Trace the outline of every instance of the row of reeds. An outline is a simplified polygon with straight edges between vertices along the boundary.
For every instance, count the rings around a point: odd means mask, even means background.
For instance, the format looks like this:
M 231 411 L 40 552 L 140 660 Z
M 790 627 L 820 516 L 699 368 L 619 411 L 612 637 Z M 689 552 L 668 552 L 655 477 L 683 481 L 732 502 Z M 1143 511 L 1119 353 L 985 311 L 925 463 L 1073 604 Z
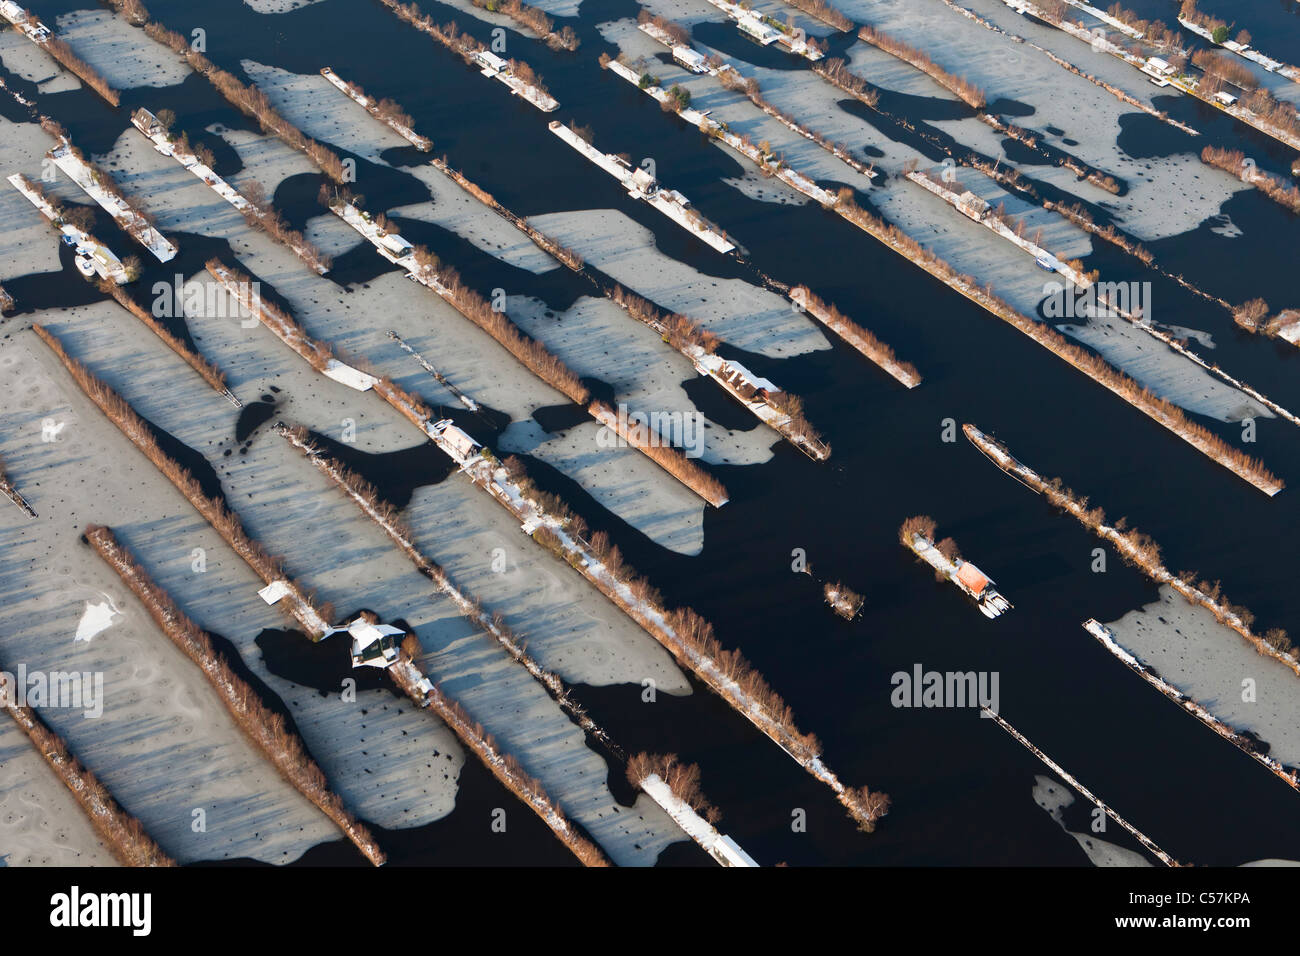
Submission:
M 455 20 L 440 26 L 414 2 L 404 4 L 394 0 L 379 0 L 383 5 L 409 25 L 430 36 L 449 49 L 459 54 L 467 60 L 475 53 L 487 49 L 484 45 L 470 34 L 463 32 Z M 549 92 L 542 77 L 526 62 L 513 58 L 508 61 L 510 73 L 545 96 Z
M 588 407 L 589 413 L 595 418 L 715 507 L 720 507 L 730 498 L 723 483 L 653 430 L 648 423 L 632 422 L 619 414 L 604 401 L 593 401 Z
M 199 667 L 242 732 L 293 787 L 325 814 L 376 867 L 385 863 L 386 856 L 367 828 L 347 810 L 341 798 L 331 789 L 327 777 L 311 757 L 299 736 L 288 727 L 282 715 L 272 710 L 215 649 L 207 633 L 182 611 L 165 589 L 158 585 L 108 527 L 91 525 L 84 532 L 88 542 L 137 597 L 163 633 Z
M 467 748 L 474 752 L 497 779 L 536 812 L 567 848 L 587 867 L 602 867 L 611 865 L 600 848 L 582 834 L 536 778 L 527 772 L 513 755 L 502 751 L 494 737 L 457 702 L 446 695 L 436 686 L 422 688 L 421 681 L 427 678 L 418 662 L 423 652 L 415 635 L 409 635 L 402 643 L 400 661 L 388 671 L 400 688 L 421 706 L 431 709 L 448 725 Z
M 517 23 L 531 30 L 546 41 L 552 50 L 576 51 L 581 41 L 572 26 L 566 25 L 557 32 L 554 28 L 554 20 L 543 11 L 521 0 L 472 0 L 474 6 L 492 12 L 505 14 Z
M 535 487 L 520 460 L 512 455 L 501 463 L 509 478 L 531 507 L 559 524 L 562 534 L 544 521 L 531 536 L 570 564 L 665 647 L 680 662 L 818 778 L 832 786 L 838 798 L 864 830 L 870 832 L 888 807 L 888 797 L 866 788 L 847 788 L 820 763 L 821 743 L 814 735 L 799 730 L 792 709 L 739 651 L 724 648 L 714 634 L 712 625 L 691 608 L 666 609 L 656 588 L 629 565 L 604 531 L 591 532 L 583 519 L 571 511 L 560 499 Z M 493 496 L 523 520 L 530 515 L 517 513 L 504 497 Z
M 242 558 L 266 581 L 283 580 L 291 592 L 281 603 L 316 639 L 322 637 L 324 624 L 334 616 L 328 605 L 316 605 L 312 596 L 284 575 L 280 561 L 271 557 L 244 532 L 238 518 L 217 500 L 206 497 L 192 476 L 163 452 L 145 423 L 117 393 L 96 378 L 84 365 L 67 354 L 60 342 L 40 325 L 32 327 L 61 360 L 79 386 L 185 496 Z M 466 745 L 483 759 L 493 773 L 533 806 L 584 862 L 604 859 L 598 850 L 578 834 L 541 790 L 540 784 L 525 774 L 511 755 L 503 755 L 492 739 L 453 701 L 436 691 L 434 708 Z M 405 671 L 395 666 L 388 670 L 400 687 L 422 705 L 430 703 Z M 408 635 L 404 648 L 419 647 L 413 635 Z M 558 816 L 561 826 L 558 830 L 554 821 Z
M 150 312 L 146 310 L 116 283 L 101 281 L 98 286 L 101 292 L 108 294 L 121 306 L 140 321 L 201 376 L 209 386 L 237 406 L 243 405 L 227 387 L 224 372 L 172 332 Z
M 1059 478 L 1045 478 L 1016 460 L 1003 444 L 985 435 L 983 439 L 1016 464 L 1009 473 L 1044 495 L 1051 504 L 1071 514 L 1090 531 L 1113 544 L 1125 562 L 1140 569 L 1156 583 L 1170 585 L 1190 603 L 1205 607 L 1223 624 L 1239 633 L 1261 654 L 1278 660 L 1300 676 L 1300 660 L 1287 633 L 1280 628 L 1273 628 L 1260 635 L 1252 630 L 1255 620 L 1253 613 L 1244 607 L 1233 604 L 1224 597 L 1220 583 L 1200 580 L 1194 572 L 1185 571 L 1175 574 L 1164 566 L 1160 546 L 1148 535 L 1128 526 L 1124 518 L 1110 525 L 1101 506 L 1089 508 L 1089 497 L 1079 495 L 1064 485 Z M 999 463 L 1004 471 L 1009 468 Z
M 504 310 L 498 311 L 478 292 L 464 283 L 456 270 L 443 264 L 432 253 L 422 249 L 416 249 L 426 275 L 431 274 L 448 293 L 445 298 L 463 315 L 498 342 L 518 360 L 545 382 L 580 405 L 586 405 L 591 399 L 590 392 L 577 375 L 542 343 L 521 330 Z
M 1226 171 L 1239 178 L 1263 192 L 1276 202 L 1290 209 L 1294 212 L 1300 213 L 1300 187 L 1287 184 L 1280 179 L 1258 169 L 1253 161 L 1248 161 L 1243 151 L 1206 145 L 1201 152 L 1201 160 L 1207 164 Z
M 828 304 L 805 285 L 798 285 L 791 290 L 791 298 L 824 323 L 862 354 L 883 368 L 909 388 L 919 384 L 922 378 L 916 367 L 909 362 L 899 359 L 892 347 L 882 341 L 869 330 L 863 327 L 839 311 L 833 303 Z
M 986 104 L 986 96 L 982 89 L 964 78 L 951 73 L 936 63 L 924 52 L 870 25 L 861 25 L 857 34 L 860 39 L 906 62 L 930 76 L 941 85 L 948 89 L 974 109 L 983 109 Z
M 193 475 L 164 451 L 152 430 L 123 397 L 99 379 L 81 362 L 68 354 L 61 341 L 41 325 L 35 323 L 31 328 L 61 361 L 73 379 L 87 396 L 158 469 L 265 582 L 285 581 L 291 593 L 277 605 L 306 628 L 313 637 L 319 638 L 334 612 L 325 604 L 318 613 L 311 595 L 286 575 L 282 559 L 272 556 L 245 531 L 237 515 L 221 500 L 207 496 Z
M 558 675 L 547 670 L 528 653 L 526 639 L 512 630 L 499 612 L 488 612 L 477 599 L 456 584 L 444 568 L 420 550 L 413 533 L 396 508 L 383 498 L 376 487 L 313 444 L 307 428 L 279 425 L 276 430 L 310 461 L 388 535 L 401 552 L 407 556 L 418 570 L 455 604 L 461 614 L 492 637 L 545 688 L 560 705 L 587 733 L 613 747 L 608 734 L 587 715 Z M 422 404 L 407 394 L 406 401 L 413 407 Z
M 65 40 L 51 30 L 49 36 L 40 44 L 48 53 L 116 108 L 120 103 L 121 94 L 92 66 L 79 56 Z M 29 11 L 25 11 L 29 23 L 42 23 Z
M 262 130 L 276 135 L 292 148 L 304 152 L 333 182 L 342 183 L 347 178 L 346 169 L 341 159 L 329 148 L 305 135 L 276 110 L 265 93 L 254 84 L 245 84 L 231 73 L 217 66 L 203 53 L 192 48 L 184 36 L 156 21 L 150 20 L 144 24 L 144 31 L 154 40 L 170 48 L 202 76 L 229 102 L 246 115 L 257 121 Z
M 993 293 L 991 283 L 981 286 L 974 277 L 960 274 L 947 261 L 894 225 L 885 222 L 856 204 L 851 190 L 842 188 L 834 208 L 839 214 L 900 253 L 951 287 L 1024 333 L 1083 373 L 1112 391 L 1202 452 L 1261 489 L 1271 493 L 1284 487 L 1284 482 L 1267 469 L 1260 460 L 1251 457 L 1192 420 L 1176 405 L 1158 396 L 1106 362 L 1101 356 L 1076 345 L 1047 324 L 1027 317 Z
M 9 678 L 0 673 L 0 703 L 28 737 L 33 746 L 68 789 L 106 843 L 116 859 L 123 865 L 137 867 L 169 867 L 177 865 L 148 834 L 139 820 L 127 812 L 115 801 L 110 792 L 90 770 L 81 765 L 60 736 L 44 724 L 32 708 L 17 705 L 17 689 L 5 686 Z
M 717 824 L 721 818 L 721 812 L 705 796 L 701 788 L 700 769 L 697 764 L 684 764 L 676 754 L 653 754 L 642 752 L 629 759 L 626 771 L 629 783 L 640 790 L 645 779 L 656 774 L 669 788 L 676 798 L 692 808 L 711 824 Z

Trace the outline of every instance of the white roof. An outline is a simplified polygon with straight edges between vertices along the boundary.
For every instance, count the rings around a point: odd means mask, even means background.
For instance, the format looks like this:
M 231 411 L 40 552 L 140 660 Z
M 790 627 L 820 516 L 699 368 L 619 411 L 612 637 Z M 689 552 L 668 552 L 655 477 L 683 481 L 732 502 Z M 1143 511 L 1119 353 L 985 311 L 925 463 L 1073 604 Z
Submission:
M 380 381 L 375 377 L 352 367 L 335 359 L 330 359 L 323 374 L 332 379 L 358 391 L 367 391 Z
M 673 54 L 676 59 L 692 65 L 703 66 L 707 61 L 706 56 L 698 51 L 688 47 L 677 46 L 673 48 Z
M 477 55 L 480 60 L 497 70 L 503 70 L 508 66 L 507 61 L 496 55 L 488 51 L 480 51 Z
M 258 591 L 258 595 L 263 599 L 266 604 L 273 605 L 290 593 L 290 588 L 287 581 L 281 579 L 277 579 Z

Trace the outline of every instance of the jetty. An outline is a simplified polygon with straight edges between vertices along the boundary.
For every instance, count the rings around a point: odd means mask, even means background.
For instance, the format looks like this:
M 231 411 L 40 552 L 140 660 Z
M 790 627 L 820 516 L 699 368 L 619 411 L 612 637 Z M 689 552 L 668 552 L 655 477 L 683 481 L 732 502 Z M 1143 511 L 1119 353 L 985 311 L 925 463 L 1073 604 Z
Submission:
M 1223 624 L 1240 634 L 1261 654 L 1280 661 L 1300 677 L 1300 657 L 1273 646 L 1262 636 L 1255 634 L 1242 612 L 1221 596 L 1213 596 L 1189 574 L 1174 575 L 1161 561 L 1158 544 L 1133 528 L 1122 530 L 1107 523 L 1101 507 L 1087 508 L 1087 500 L 1062 487 L 1060 480 L 1045 478 L 1015 458 L 1004 445 L 986 434 L 972 424 L 963 424 L 963 433 L 989 460 L 1027 487 L 1043 495 L 1055 506 L 1064 510 L 1115 548 L 1122 558 L 1140 569 L 1157 584 L 1170 586 L 1191 603 L 1205 607 Z
M 530 103 L 543 112 L 552 112 L 559 108 L 559 102 L 542 88 L 519 77 L 512 69 L 508 61 L 487 50 L 480 50 L 470 55 L 471 59 L 479 67 L 482 75 L 499 81 L 511 89 L 513 93 Z
M 998 714 L 986 707 L 981 707 L 981 715 L 992 719 L 1005 731 L 1029 750 L 1078 792 L 1104 812 L 1113 820 L 1131 834 L 1153 855 L 1167 866 L 1174 867 L 1182 865 L 1164 851 L 1144 834 L 1126 820 L 1115 810 L 1105 803 Z
M 733 867 L 759 867 L 758 863 L 730 837 L 721 833 L 687 803 L 676 796 L 668 785 L 655 772 L 641 780 L 641 789 L 653 800 L 711 857 L 722 866 Z
M 10 184 L 27 198 L 51 223 L 61 233 L 64 242 L 75 249 L 75 263 L 78 270 L 88 279 L 96 276 L 119 285 L 132 281 L 134 277 L 129 274 L 119 259 L 105 244 L 76 226 L 64 221 L 58 209 L 23 174 L 14 174 L 8 177 Z
M 177 255 L 177 247 L 150 224 L 140 211 L 133 207 L 117 189 L 107 187 L 100 172 L 89 165 L 67 140 L 47 153 L 47 157 L 117 222 L 120 227 L 148 250 L 160 262 L 168 262 Z
M 727 254 L 735 250 L 736 246 L 727 237 L 725 232 L 713 224 L 692 207 L 688 199 L 678 191 L 664 187 L 645 169 L 632 167 L 630 163 L 619 156 L 600 151 L 569 127 L 556 120 L 549 123 L 548 129 L 598 167 L 617 179 L 632 198 L 645 202 L 681 226 L 693 235 L 720 253 Z
M 381 105 L 365 94 L 356 84 L 344 80 L 328 66 L 320 70 L 321 75 L 334 86 L 365 109 L 374 117 L 422 151 L 429 152 L 433 147 L 433 142 L 427 137 L 417 134 L 407 125 L 386 112 Z
M 478 403 L 451 382 L 417 352 L 395 331 L 389 330 L 386 335 L 394 341 L 405 351 L 413 357 L 417 363 L 441 385 L 445 388 L 467 409 L 472 412 L 481 411 Z
M 704 113 L 689 107 L 674 110 L 682 119 L 698 128 L 708 136 L 722 142 L 752 161 L 766 174 L 774 176 L 825 207 L 831 208 L 836 202 L 835 194 L 821 187 L 811 178 L 794 170 L 773 154 L 764 154 L 760 147 L 746 141 Z M 662 104 L 673 106 L 674 98 L 657 83 L 649 82 L 642 87 L 642 74 L 616 59 L 608 61 L 607 68 L 626 81 L 639 88 Z
M 808 39 L 803 31 L 797 31 L 777 19 L 728 0 L 707 0 L 735 22 L 739 31 L 763 46 L 779 44 L 789 52 L 814 62 L 823 58 L 824 54 Z
M 248 219 L 257 222 L 267 219 L 271 214 L 254 204 L 197 157 L 194 153 L 183 149 L 178 139 L 172 136 L 151 111 L 141 107 L 136 110 L 131 119 L 132 125 L 150 140 L 156 151 L 163 155 L 174 159 Z M 313 251 L 293 242 L 287 242 L 288 247 L 314 271 L 321 275 L 328 273 L 328 266 L 318 260 Z
M 1198 702 L 1161 677 L 1116 641 L 1113 630 L 1091 618 L 1083 622 L 1084 629 L 1094 636 L 1107 650 L 1162 694 L 1255 760 L 1267 768 L 1294 789 L 1300 791 L 1300 769 L 1287 767 L 1275 758 L 1260 750 L 1253 740 L 1219 719 Z
M 948 580 L 971 599 L 982 614 L 990 619 L 995 618 L 1013 608 L 1012 604 L 998 592 L 992 579 L 971 562 L 955 557 L 950 559 L 935 544 L 930 536 L 914 531 L 905 530 L 901 537 L 904 544 L 926 563 L 933 567 L 940 578 Z

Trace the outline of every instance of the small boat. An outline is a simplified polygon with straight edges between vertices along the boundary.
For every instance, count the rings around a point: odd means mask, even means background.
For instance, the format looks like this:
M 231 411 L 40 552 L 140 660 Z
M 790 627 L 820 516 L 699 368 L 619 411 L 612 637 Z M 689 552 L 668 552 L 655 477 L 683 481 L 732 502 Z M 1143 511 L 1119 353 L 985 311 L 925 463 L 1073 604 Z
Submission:
M 1052 272 L 1056 271 L 1059 263 L 1057 259 L 1049 253 L 1045 252 L 1040 252 L 1035 261 L 1038 266 L 1046 271 Z

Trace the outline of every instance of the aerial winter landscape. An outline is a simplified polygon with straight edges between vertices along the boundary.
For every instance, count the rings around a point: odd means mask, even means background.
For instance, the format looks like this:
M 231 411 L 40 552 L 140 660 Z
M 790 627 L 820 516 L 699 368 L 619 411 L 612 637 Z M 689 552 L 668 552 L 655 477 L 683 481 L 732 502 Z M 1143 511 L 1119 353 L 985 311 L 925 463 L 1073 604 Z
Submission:
M 0 867 L 995 867 L 1147 870 L 1300 866 L 1300 636 L 1293 580 L 1300 558 L 1300 370 L 1300 2 L 1286 0 L 858 0 L 0 0 Z

